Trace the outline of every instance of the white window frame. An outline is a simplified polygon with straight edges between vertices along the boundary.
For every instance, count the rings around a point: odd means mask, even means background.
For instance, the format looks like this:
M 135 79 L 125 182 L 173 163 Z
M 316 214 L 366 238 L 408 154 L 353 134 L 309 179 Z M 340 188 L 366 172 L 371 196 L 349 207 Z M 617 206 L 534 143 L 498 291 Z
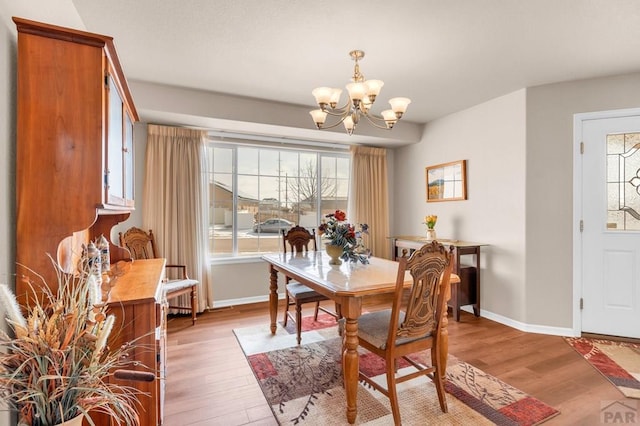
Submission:
M 228 263 L 244 263 L 253 262 L 267 252 L 259 252 L 248 254 L 239 253 L 238 248 L 238 160 L 237 149 L 243 147 L 251 147 L 261 149 L 270 149 L 278 151 L 287 151 L 311 153 L 316 153 L 316 163 L 318 168 L 317 193 L 321 194 L 322 177 L 321 158 L 325 156 L 348 158 L 350 166 L 352 161 L 348 152 L 349 147 L 344 145 L 311 141 L 259 137 L 259 136 L 244 135 L 232 137 L 228 134 L 218 134 L 210 131 L 208 145 L 232 149 L 232 207 L 233 211 L 232 226 L 232 253 L 215 255 L 208 250 L 209 263 L 213 264 Z M 321 222 L 322 216 L 321 205 L 323 197 L 319 196 L 316 201 L 317 223 Z M 216 171 L 207 169 L 206 173 L 209 177 Z M 211 218 L 208 214 L 207 220 L 210 226 Z M 349 170 L 349 182 L 351 178 L 351 170 Z

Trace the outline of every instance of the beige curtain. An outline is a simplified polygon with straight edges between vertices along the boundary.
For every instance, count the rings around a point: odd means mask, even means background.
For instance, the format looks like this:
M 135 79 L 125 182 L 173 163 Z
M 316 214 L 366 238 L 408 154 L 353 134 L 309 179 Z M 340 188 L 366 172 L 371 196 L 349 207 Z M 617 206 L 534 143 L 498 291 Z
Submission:
M 143 197 L 143 229 L 152 229 L 156 237 L 158 250 L 169 264 L 186 264 L 189 277 L 200 282 L 198 289 L 198 306 L 200 312 L 206 308 L 209 297 L 207 249 L 207 218 L 208 196 L 206 176 L 206 132 L 198 130 L 154 125 L 148 125 L 148 133 L 146 155 L 146 170 Z M 188 296 L 182 296 L 178 303 L 189 306 Z
M 375 257 L 390 258 L 389 225 L 388 197 L 387 162 L 386 149 L 361 146 L 351 146 L 352 163 L 349 214 L 354 223 L 366 223 L 370 226 L 368 242 L 364 240 Z

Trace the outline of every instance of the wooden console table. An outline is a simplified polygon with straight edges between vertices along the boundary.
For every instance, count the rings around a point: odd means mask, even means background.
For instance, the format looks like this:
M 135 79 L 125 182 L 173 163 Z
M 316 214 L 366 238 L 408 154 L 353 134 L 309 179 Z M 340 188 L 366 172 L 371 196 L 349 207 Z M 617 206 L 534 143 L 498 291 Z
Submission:
M 468 242 L 456 240 L 438 239 L 439 242 L 446 246 L 454 246 L 453 255 L 454 263 L 452 272 L 460 277 L 460 283 L 451 283 L 451 297 L 448 303 L 452 310 L 453 318 L 458 322 L 460 318 L 460 306 L 473 305 L 473 309 L 475 316 L 480 316 L 480 247 L 488 244 Z M 402 249 L 407 249 L 412 251 L 421 247 L 428 242 L 426 237 L 412 236 L 395 236 L 390 238 L 393 257 L 394 261 L 401 253 Z M 475 258 L 474 266 L 460 265 L 460 258 L 465 255 L 473 255 Z

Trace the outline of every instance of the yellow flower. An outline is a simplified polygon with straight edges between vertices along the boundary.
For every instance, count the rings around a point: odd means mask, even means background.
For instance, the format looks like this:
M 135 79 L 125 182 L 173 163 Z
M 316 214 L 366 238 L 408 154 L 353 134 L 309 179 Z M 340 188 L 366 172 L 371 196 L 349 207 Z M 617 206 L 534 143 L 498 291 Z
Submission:
M 426 217 L 425 215 L 425 220 L 423 223 L 427 225 L 428 229 L 433 229 L 435 226 L 437 219 L 437 215 L 427 215 Z

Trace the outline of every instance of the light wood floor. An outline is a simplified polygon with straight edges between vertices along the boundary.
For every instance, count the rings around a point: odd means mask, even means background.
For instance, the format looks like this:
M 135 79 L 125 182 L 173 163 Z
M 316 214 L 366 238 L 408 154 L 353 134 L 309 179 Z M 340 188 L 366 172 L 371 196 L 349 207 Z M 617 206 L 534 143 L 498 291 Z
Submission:
M 260 303 L 220 309 L 200 314 L 193 328 L 189 317 L 169 318 L 165 415 L 165 426 L 204 425 L 277 425 L 232 331 L 236 328 L 269 323 L 267 303 Z M 585 361 L 560 337 L 521 332 L 498 323 L 463 312 L 459 323 L 449 320 L 450 353 L 537 398 L 559 410 L 561 414 L 544 425 L 600 425 L 600 410 L 602 402 L 625 399 L 621 393 Z M 376 309 L 381 304 L 372 302 L 364 307 L 369 310 Z

